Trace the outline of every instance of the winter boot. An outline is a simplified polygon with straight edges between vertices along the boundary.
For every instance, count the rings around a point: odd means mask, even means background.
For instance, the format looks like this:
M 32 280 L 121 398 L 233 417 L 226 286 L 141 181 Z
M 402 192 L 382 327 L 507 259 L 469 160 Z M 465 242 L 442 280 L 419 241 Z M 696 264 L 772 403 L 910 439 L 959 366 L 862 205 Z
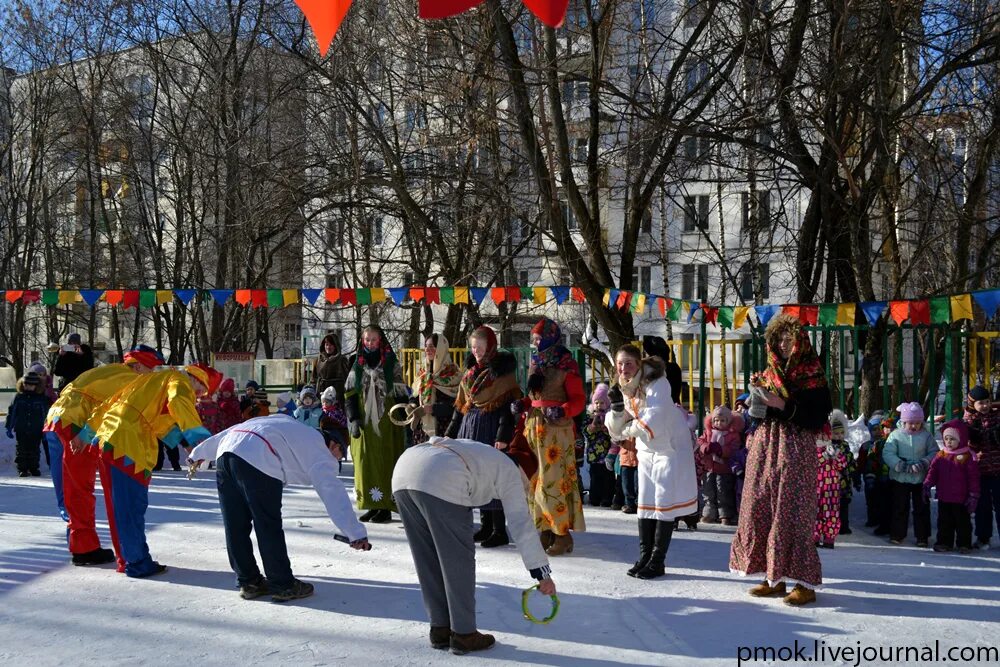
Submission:
M 481 542 L 493 534 L 493 511 L 480 510 L 481 527 L 473 536 L 474 542 Z
M 384 510 L 377 510 L 370 520 L 371 523 L 390 523 L 392 520 L 391 511 L 383 509 Z
M 255 581 L 240 586 L 240 597 L 245 600 L 250 600 L 269 594 L 270 592 L 267 582 L 262 576 Z
M 92 551 L 84 553 L 73 554 L 72 559 L 72 563 L 77 566 L 96 565 L 110 563 L 116 560 L 114 553 L 111 549 L 98 548 Z
M 452 634 L 450 641 L 450 648 L 452 653 L 456 655 L 463 655 L 470 652 L 484 650 L 492 647 L 495 643 L 495 639 L 493 635 L 485 634 L 476 631 L 468 634 Z
M 493 512 L 493 531 L 491 535 L 482 541 L 482 546 L 488 548 L 506 545 L 511 543 L 506 529 L 505 512 L 501 509 Z
M 363 514 L 359 517 L 359 521 L 364 522 L 369 522 L 376 514 L 379 510 L 368 510 Z
M 432 648 L 441 650 L 444 649 L 448 649 L 450 645 L 451 633 L 450 627 L 446 626 L 431 626 L 429 634 L 430 643 Z
M 308 597 L 312 595 L 314 591 L 314 586 L 309 583 L 294 579 L 292 585 L 288 588 L 281 591 L 273 592 L 272 597 L 272 602 L 280 603 L 292 600 Z
M 768 597 L 778 595 L 784 596 L 786 593 L 786 585 L 784 581 L 780 582 L 774 586 L 771 586 L 766 580 L 760 584 L 750 589 L 749 594 L 754 597 Z
M 811 603 L 816 602 L 816 595 L 814 590 L 805 587 L 797 584 L 794 588 L 792 592 L 783 598 L 783 602 L 788 605 L 795 606 L 800 606 Z
M 565 534 L 567 535 L 554 535 L 554 543 L 546 550 L 546 554 L 550 556 L 557 556 L 572 552 L 574 546 L 573 539 L 570 533 Z
M 637 573 L 647 565 L 651 555 L 655 538 L 655 534 L 657 521 L 654 519 L 646 519 L 640 518 L 638 521 L 638 528 L 640 540 L 639 558 L 632 567 L 627 570 L 627 576 L 636 577 Z
M 646 565 L 635 574 L 638 579 L 653 579 L 665 574 L 665 558 L 671 539 L 674 526 L 673 522 L 667 521 L 655 521 L 655 532 L 653 546 L 649 559 Z

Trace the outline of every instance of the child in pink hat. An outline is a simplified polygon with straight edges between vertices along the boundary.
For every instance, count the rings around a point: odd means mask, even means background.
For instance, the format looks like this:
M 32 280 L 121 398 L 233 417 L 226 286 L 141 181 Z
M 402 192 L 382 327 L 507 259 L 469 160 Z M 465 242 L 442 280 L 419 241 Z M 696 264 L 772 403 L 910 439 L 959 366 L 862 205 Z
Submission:
M 930 534 L 930 507 L 923 494 L 923 483 L 932 459 L 938 451 L 938 446 L 930 433 L 924 426 L 924 413 L 921 405 L 915 401 L 897 406 L 900 417 L 899 427 L 890 434 L 883 450 L 883 463 L 888 466 L 892 507 L 890 529 L 890 542 L 900 545 L 907 535 L 911 503 L 913 510 L 913 523 L 917 546 L 927 547 Z
M 923 485 L 925 499 L 929 499 L 932 486 L 937 488 L 936 496 L 938 501 L 938 532 L 934 552 L 948 552 L 954 549 L 957 535 L 957 546 L 960 553 L 970 553 L 972 545 L 972 526 L 970 516 L 976 509 L 980 491 L 980 475 L 975 455 L 969 447 L 969 430 L 966 424 L 960 420 L 954 420 L 942 426 L 944 448 L 934 456 Z

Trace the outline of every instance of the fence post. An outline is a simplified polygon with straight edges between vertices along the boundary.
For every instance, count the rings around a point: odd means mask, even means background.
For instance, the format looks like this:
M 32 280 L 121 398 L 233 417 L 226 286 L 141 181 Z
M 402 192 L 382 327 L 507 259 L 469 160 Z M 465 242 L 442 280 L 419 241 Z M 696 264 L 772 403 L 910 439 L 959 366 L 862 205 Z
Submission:
M 699 432 L 704 421 L 705 411 L 705 398 L 704 391 L 705 375 L 707 356 L 707 325 L 703 311 L 701 321 L 699 347 L 700 360 L 699 377 L 699 395 L 698 416 Z

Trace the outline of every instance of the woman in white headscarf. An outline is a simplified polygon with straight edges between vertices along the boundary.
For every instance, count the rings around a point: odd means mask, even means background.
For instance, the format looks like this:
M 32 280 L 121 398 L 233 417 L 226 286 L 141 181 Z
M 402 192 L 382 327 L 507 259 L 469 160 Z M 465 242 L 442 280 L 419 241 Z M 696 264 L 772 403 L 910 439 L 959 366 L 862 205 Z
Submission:
M 435 333 L 427 337 L 424 347 L 425 355 L 420 371 L 412 386 L 413 394 L 410 400 L 410 413 L 414 444 L 421 444 L 433 436 L 444 436 L 453 416 L 455 399 L 462 379 L 462 372 L 451 359 L 448 340 L 444 335 Z

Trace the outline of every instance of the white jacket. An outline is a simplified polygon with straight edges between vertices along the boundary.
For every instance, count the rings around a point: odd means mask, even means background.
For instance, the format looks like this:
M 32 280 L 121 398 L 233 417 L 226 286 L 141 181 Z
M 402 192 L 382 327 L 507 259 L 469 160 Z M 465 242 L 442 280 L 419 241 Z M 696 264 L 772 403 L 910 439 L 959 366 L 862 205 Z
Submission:
M 428 442 L 408 448 L 397 461 L 392 478 L 393 491 L 406 490 L 419 491 L 459 506 L 478 507 L 498 498 L 504 506 L 508 528 L 516 544 L 525 566 L 529 571 L 539 569 L 548 570 L 548 560 L 541 546 L 538 534 L 528 512 L 527 495 L 522 473 L 515 463 L 501 451 L 472 440 L 432 437 Z
M 358 520 L 345 488 L 338 478 L 338 464 L 328 449 L 321 433 L 288 415 L 278 414 L 254 418 L 233 426 L 205 440 L 192 450 L 190 460 L 215 460 L 227 452 L 236 455 L 264 474 L 288 484 L 313 486 L 323 502 L 332 521 L 349 540 L 353 541 L 367 537 L 366 529 Z

